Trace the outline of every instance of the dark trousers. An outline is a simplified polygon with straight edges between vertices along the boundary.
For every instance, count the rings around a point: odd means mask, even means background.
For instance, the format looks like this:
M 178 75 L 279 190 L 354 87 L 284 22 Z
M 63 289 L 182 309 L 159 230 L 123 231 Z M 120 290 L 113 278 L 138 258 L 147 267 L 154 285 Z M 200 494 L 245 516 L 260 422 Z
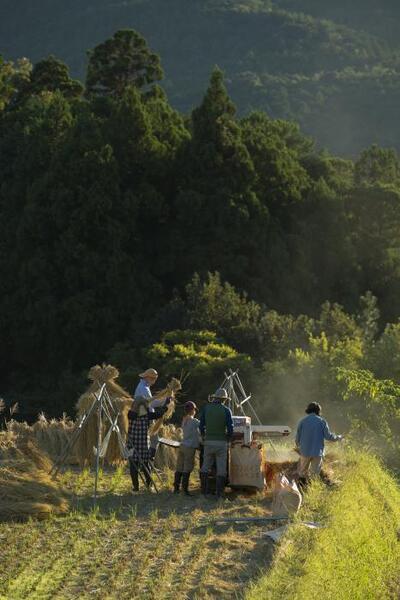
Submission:
M 132 481 L 133 488 L 138 490 L 139 486 L 139 468 L 144 476 L 147 486 L 150 486 L 151 482 L 151 477 L 150 475 L 151 467 L 148 461 L 142 461 L 142 465 L 139 466 L 131 457 L 129 460 L 130 473 Z

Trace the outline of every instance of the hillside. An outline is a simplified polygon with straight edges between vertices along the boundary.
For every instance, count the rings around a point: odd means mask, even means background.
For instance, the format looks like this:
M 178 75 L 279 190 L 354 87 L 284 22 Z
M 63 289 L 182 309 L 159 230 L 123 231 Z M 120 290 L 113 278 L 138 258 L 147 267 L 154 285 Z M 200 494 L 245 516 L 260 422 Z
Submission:
M 18 14 L 12 0 L 4 0 L 0 9 L 0 52 L 7 60 L 27 56 L 34 62 L 51 53 L 68 63 L 74 76 L 85 79 L 86 51 L 113 34 L 117 29 L 129 27 L 140 31 L 161 56 L 165 74 L 164 86 L 173 105 L 181 111 L 187 112 L 200 100 L 211 70 L 216 63 L 225 71 L 229 90 L 242 114 L 254 109 L 264 109 L 271 117 L 297 120 L 306 132 L 315 136 L 320 145 L 343 154 L 354 154 L 374 142 L 382 145 L 399 147 L 396 111 L 400 101 L 400 83 L 397 10 L 389 0 L 352 5 L 351 9 L 343 2 L 335 4 L 335 8 L 321 8 L 320 3 L 309 0 L 275 0 L 218 1 L 172 0 L 133 0 L 115 3 L 108 0 L 84 0 L 67 2 L 39 0 L 34 3 L 20 0 Z
M 386 600 L 399 598 L 400 582 L 398 570 L 400 551 L 398 540 L 398 522 L 400 515 L 400 490 L 394 479 L 382 467 L 377 460 L 366 454 L 349 453 L 345 464 L 341 468 L 342 484 L 336 492 L 330 493 L 316 485 L 306 496 L 300 519 L 320 522 L 324 527 L 316 532 L 294 523 L 282 541 L 280 547 L 275 554 L 271 568 L 267 572 L 246 596 L 246 600 L 279 600 L 290 597 L 294 600 L 309 600 L 322 597 L 327 600 L 353 600 L 357 598 Z

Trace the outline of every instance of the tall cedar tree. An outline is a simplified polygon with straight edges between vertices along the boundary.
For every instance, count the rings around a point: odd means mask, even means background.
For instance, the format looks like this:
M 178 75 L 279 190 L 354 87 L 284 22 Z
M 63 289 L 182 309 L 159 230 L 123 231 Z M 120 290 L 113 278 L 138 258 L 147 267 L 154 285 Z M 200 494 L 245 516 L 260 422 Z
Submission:
M 100 44 L 88 53 L 89 59 L 86 84 L 86 89 L 89 96 L 95 95 L 116 97 L 120 97 L 129 84 L 140 89 L 162 79 L 163 75 L 159 57 L 149 49 L 145 40 L 139 33 L 133 30 L 118 30 L 113 37 Z
M 209 86 L 201 105 L 193 111 L 191 124 L 192 138 L 185 146 L 181 157 L 178 178 L 179 191 L 176 198 L 178 233 L 175 237 L 179 249 L 177 253 L 179 273 L 187 281 L 195 269 L 201 273 L 211 270 L 219 270 L 224 279 L 246 286 L 253 292 L 252 280 L 259 271 L 266 239 L 269 216 L 266 208 L 262 206 L 253 190 L 255 173 L 253 163 L 242 139 L 240 126 L 235 119 L 235 108 L 225 89 L 222 72 L 216 68 L 212 73 Z

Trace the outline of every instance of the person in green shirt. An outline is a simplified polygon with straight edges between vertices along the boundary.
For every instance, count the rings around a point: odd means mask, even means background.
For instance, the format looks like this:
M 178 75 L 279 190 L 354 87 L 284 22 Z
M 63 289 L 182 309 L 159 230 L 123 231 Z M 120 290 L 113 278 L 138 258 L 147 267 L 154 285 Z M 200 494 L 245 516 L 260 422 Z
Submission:
M 231 410 L 224 405 L 224 402 L 229 399 L 227 392 L 224 388 L 219 388 L 212 397 L 212 401 L 204 406 L 200 415 L 200 432 L 202 436 L 204 444 L 204 449 L 203 462 L 200 473 L 202 494 L 206 495 L 208 490 L 208 473 L 215 461 L 216 465 L 216 494 L 217 498 L 222 496 L 226 484 L 228 443 L 233 433 L 233 422 Z

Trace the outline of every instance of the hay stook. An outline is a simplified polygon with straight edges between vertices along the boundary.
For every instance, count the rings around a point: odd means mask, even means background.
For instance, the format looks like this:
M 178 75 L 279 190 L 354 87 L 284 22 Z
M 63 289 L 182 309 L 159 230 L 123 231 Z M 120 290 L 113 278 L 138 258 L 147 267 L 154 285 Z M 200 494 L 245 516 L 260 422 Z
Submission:
M 69 495 L 48 475 L 52 465 L 51 460 L 38 446 L 33 439 L 26 437 L 21 437 L 9 431 L 0 433 L 0 520 L 24 520 L 30 517 L 44 518 L 52 514 L 64 514 L 70 509 Z
M 116 381 L 119 375 L 118 369 L 111 365 L 96 365 L 89 370 L 88 377 L 92 382 L 88 389 L 79 399 L 76 405 L 77 413 L 78 418 L 82 417 L 91 407 L 94 399 L 94 394 L 100 391 L 104 383 L 108 393 L 115 407 L 119 413 L 117 425 L 118 424 L 122 437 L 125 438 L 128 430 L 128 412 L 132 404 L 133 398 Z M 98 428 L 97 413 L 93 413 L 77 440 L 76 451 L 81 467 L 94 463 L 94 455 L 93 450 L 97 445 Z M 121 454 L 118 442 L 117 435 L 113 432 L 110 439 L 106 454 L 104 459 L 106 463 L 111 464 L 116 463 L 122 460 Z M 103 422 L 102 439 L 110 428 L 109 422 Z

